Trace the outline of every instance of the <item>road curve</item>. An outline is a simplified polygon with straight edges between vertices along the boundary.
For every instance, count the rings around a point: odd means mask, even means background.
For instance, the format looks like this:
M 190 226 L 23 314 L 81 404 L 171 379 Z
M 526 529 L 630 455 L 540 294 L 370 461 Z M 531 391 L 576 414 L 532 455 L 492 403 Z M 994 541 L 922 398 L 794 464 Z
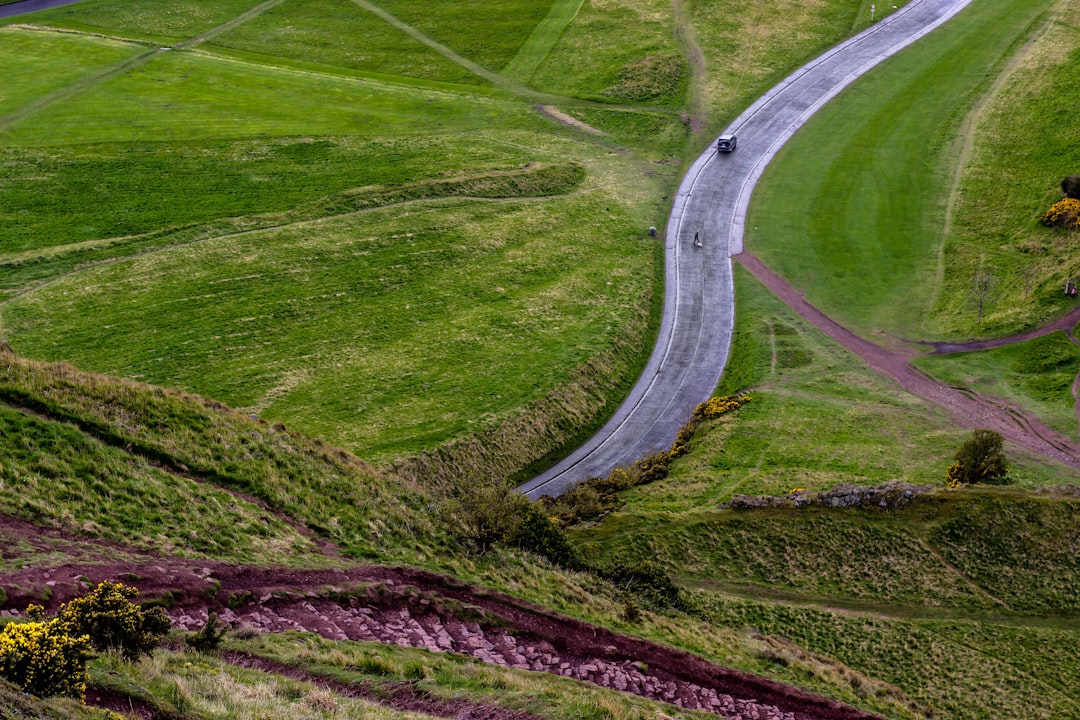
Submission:
M 709 397 L 717 385 L 729 351 L 734 319 L 734 294 L 731 256 L 742 252 L 746 213 L 753 188 L 778 150 L 812 115 L 850 83 L 888 57 L 932 31 L 966 7 L 973 0 L 912 0 L 908 5 L 800 68 L 764 95 L 733 122 L 726 131 L 738 134 L 738 150 L 727 155 L 716 154 L 711 146 L 693 163 L 680 184 L 666 230 L 666 275 L 664 309 L 657 343 L 643 374 L 616 413 L 590 440 L 548 471 L 519 486 L 519 491 L 534 499 L 544 495 L 557 496 L 586 479 L 605 475 L 612 469 L 668 447 L 696 405 Z

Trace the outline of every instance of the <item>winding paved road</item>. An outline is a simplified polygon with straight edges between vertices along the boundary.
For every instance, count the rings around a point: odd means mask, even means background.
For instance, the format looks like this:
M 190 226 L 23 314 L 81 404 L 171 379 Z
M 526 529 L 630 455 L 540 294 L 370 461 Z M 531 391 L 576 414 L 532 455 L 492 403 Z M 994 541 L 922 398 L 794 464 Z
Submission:
M 517 489 L 530 497 L 557 496 L 586 479 L 605 475 L 613 468 L 669 447 L 696 405 L 709 397 L 717 385 L 729 351 L 734 318 L 734 295 L 731 256 L 742 252 L 746 213 L 753 188 L 776 152 L 815 112 L 850 83 L 888 57 L 932 31 L 967 6 L 973 0 L 912 0 L 908 5 L 802 67 L 763 96 L 733 122 L 727 131 L 739 134 L 738 150 L 723 156 L 708 148 L 691 166 L 678 189 L 666 233 L 666 278 L 664 311 L 657 343 L 643 374 L 623 404 L 595 436 L 560 463 Z M 701 238 L 701 247 L 695 244 L 695 234 Z

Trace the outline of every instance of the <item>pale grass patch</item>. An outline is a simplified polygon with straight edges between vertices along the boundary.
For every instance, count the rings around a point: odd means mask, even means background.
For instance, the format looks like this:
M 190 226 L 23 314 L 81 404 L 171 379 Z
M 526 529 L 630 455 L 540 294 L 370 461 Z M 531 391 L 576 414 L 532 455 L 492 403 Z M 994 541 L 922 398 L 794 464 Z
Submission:
M 152 688 L 177 707 L 181 712 L 213 720 L 322 720 L 333 718 L 348 720 L 408 720 L 427 717 L 416 713 L 402 712 L 368 701 L 342 697 L 315 685 L 268 673 L 226 664 L 204 655 L 158 651 L 153 657 L 136 664 L 119 662 L 116 658 L 107 658 L 110 669 L 137 687 L 144 686 Z

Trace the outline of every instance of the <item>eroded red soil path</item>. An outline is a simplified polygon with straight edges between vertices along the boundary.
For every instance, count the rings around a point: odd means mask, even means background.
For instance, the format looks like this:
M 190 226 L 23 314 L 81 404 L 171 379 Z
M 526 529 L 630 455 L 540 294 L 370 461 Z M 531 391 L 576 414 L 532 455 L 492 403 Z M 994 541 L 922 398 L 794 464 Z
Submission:
M 94 541 L 64 540 L 77 560 L 53 564 L 43 553 L 61 539 L 56 534 L 25 522 L 0 517 L 0 540 L 5 546 L 4 561 L 11 567 L 19 564 L 19 552 L 31 552 L 41 566 L 5 570 L 1 581 L 8 598 L 0 614 L 11 615 L 48 595 L 51 609 L 107 578 L 138 586 L 143 599 L 170 597 L 169 613 L 177 627 L 200 629 L 211 611 L 233 625 L 260 631 L 304 630 L 335 640 L 374 641 L 468 655 L 484 662 L 564 676 L 735 720 L 866 720 L 877 716 L 756 676 L 709 663 L 697 656 L 585 623 L 502 593 L 471 586 L 449 577 L 418 569 L 376 566 L 312 571 L 236 566 L 129 552 L 118 560 L 119 547 Z M 529 720 L 524 713 L 466 700 L 450 701 L 415 694 L 406 687 L 375 692 L 356 684 L 346 694 L 443 717 Z M 226 655 L 226 660 L 315 682 L 336 692 L 343 690 L 333 682 L 269 660 L 245 655 Z M 133 711 L 138 716 L 153 716 L 152 708 L 100 692 L 102 706 Z
M 1030 414 L 999 399 L 982 396 L 972 391 L 947 385 L 933 379 L 911 366 L 909 361 L 915 353 L 888 349 L 861 338 L 837 323 L 811 304 L 789 283 L 771 270 L 753 254 L 746 252 L 733 257 L 780 299 L 805 320 L 858 356 L 874 371 L 892 378 L 906 391 L 943 408 L 963 427 L 993 429 L 1011 442 L 1080 470 L 1080 447 L 1071 439 L 1052 429 Z M 983 349 L 1018 342 L 1073 327 L 1080 318 L 1080 308 L 1046 327 L 1010 338 L 965 344 L 943 344 L 933 346 L 939 353 Z

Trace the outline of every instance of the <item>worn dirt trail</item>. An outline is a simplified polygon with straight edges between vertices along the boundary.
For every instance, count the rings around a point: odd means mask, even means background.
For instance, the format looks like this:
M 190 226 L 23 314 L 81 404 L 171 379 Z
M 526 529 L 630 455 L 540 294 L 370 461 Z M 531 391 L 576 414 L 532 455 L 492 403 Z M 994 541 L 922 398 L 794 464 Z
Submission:
M 915 353 L 887 349 L 862 338 L 841 326 L 811 304 L 785 280 L 777 275 L 751 253 L 745 252 L 735 258 L 773 293 L 807 321 L 862 359 L 872 369 L 895 380 L 904 390 L 945 409 L 960 426 L 971 428 L 981 427 L 995 430 L 1011 442 L 1080 470 L 1080 446 L 1027 413 L 999 399 L 982 396 L 969 390 L 956 388 L 937 381 L 912 367 L 909 362 Z M 971 350 L 995 347 L 1043 335 L 1058 329 L 1071 328 L 1080 318 L 1079 309 L 1045 327 L 1010 338 L 950 346 Z M 938 352 L 954 352 L 958 350 L 942 349 Z
M 263 568 L 159 556 L 97 541 L 61 537 L 59 532 L 0 516 L 0 540 L 14 552 L 4 554 L 9 566 L 20 564 L 20 551 L 40 559 L 51 548 L 71 546 L 74 560 L 51 567 L 28 566 L 3 572 L 2 584 L 8 596 L 0 615 L 11 616 L 50 592 L 50 611 L 105 578 L 138 586 L 142 599 L 169 596 L 174 625 L 191 630 L 201 628 L 212 611 L 231 624 L 265 632 L 304 630 L 335 640 L 373 641 L 468 655 L 486 663 L 556 674 L 735 720 L 869 720 L 875 716 L 766 679 L 706 662 L 696 656 L 580 621 L 502 593 L 468 585 L 453 578 L 418 569 L 376 566 L 323 570 Z M 524 714 L 472 701 L 440 701 L 402 689 L 379 687 L 377 693 L 356 685 L 347 695 L 385 700 L 391 706 L 446 717 L 527 720 Z M 313 682 L 336 692 L 341 689 L 324 679 L 259 658 L 231 654 L 226 660 Z M 99 691 L 101 706 L 128 708 L 148 718 L 146 705 L 136 708 L 130 699 Z

